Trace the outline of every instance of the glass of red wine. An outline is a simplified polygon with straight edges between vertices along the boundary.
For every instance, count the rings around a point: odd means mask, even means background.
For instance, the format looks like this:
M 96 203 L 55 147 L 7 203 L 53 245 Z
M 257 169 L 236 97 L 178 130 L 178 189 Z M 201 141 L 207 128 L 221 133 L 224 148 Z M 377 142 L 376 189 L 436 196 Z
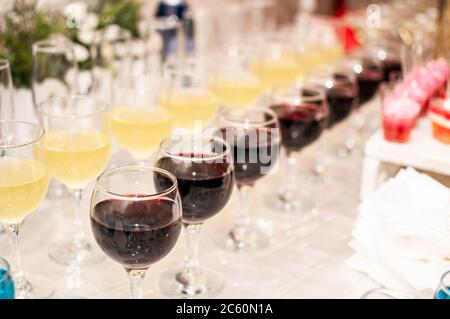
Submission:
M 286 88 L 281 88 L 273 91 L 271 101 L 271 108 L 277 115 L 279 120 L 281 133 L 281 143 L 285 152 L 284 169 L 284 178 L 282 184 L 277 193 L 275 198 L 270 197 L 269 202 L 271 207 L 286 212 L 297 211 L 300 207 L 298 199 L 299 198 L 298 189 L 298 160 L 294 155 L 313 143 L 318 140 L 326 126 L 329 114 L 329 111 L 324 89 L 319 86 L 305 84 L 301 84 Z
M 358 107 L 360 107 L 369 101 L 375 96 L 384 77 L 384 72 L 382 63 L 374 55 L 371 51 L 361 50 L 344 59 L 341 63 L 342 67 L 345 67 L 354 73 L 358 84 L 359 92 Z
M 259 229 L 250 215 L 252 190 L 255 184 L 272 171 L 278 160 L 281 136 L 277 116 L 271 109 L 251 106 L 225 106 L 219 114 L 216 123 L 219 135 L 227 141 L 232 151 L 235 174 L 235 180 L 239 195 L 240 207 L 233 227 L 227 232 L 218 234 L 216 238 L 220 247 L 236 252 L 260 250 L 268 246 L 270 242 L 269 237 L 263 230 Z
M 374 98 L 377 93 L 384 76 L 382 63 L 374 55 L 372 51 L 368 50 L 359 50 L 343 60 L 340 65 L 344 68 L 346 68 L 351 72 L 353 72 L 356 78 L 359 90 L 359 94 L 358 105 L 356 105 L 356 111 L 352 120 L 350 136 L 346 142 L 347 151 L 352 154 L 354 150 L 359 150 L 362 148 L 361 144 L 364 133 L 368 131 L 365 130 L 367 125 L 365 117 L 372 118 L 376 115 L 372 111 L 373 107 L 369 110 L 361 110 L 360 108 Z
M 325 90 L 330 112 L 329 118 L 327 122 L 327 128 L 332 128 L 347 119 L 358 104 L 359 88 L 354 72 L 344 67 L 320 67 L 309 72 L 306 76 L 306 82 L 317 85 L 322 86 Z M 353 141 L 351 140 L 350 133 L 346 132 L 347 137 L 341 146 L 337 149 L 337 156 L 341 158 L 345 158 L 349 156 L 349 152 L 353 147 Z
M 109 257 L 123 266 L 128 274 L 130 282 L 130 298 L 143 299 L 143 286 L 144 278 L 149 266 L 164 258 L 172 249 L 178 240 L 182 226 L 182 207 L 177 180 L 173 175 L 162 169 L 143 166 L 126 166 L 112 169 L 103 173 L 97 180 L 91 199 L 91 226 L 94 237 L 100 247 Z
M 183 210 L 183 222 L 187 245 L 187 253 L 183 267 L 169 270 L 163 274 L 160 283 L 161 290 L 169 297 L 196 298 L 205 298 L 215 296 L 222 290 L 224 285 L 221 277 L 214 272 L 200 266 L 198 254 L 199 250 L 198 244 L 200 231 L 205 222 L 220 212 L 227 204 L 231 196 L 234 185 L 234 172 L 230 149 L 224 140 L 218 137 L 199 134 L 168 138 L 161 143 L 158 153 L 155 166 L 170 172 L 177 178 Z M 155 184 L 165 188 L 166 179 L 155 179 Z

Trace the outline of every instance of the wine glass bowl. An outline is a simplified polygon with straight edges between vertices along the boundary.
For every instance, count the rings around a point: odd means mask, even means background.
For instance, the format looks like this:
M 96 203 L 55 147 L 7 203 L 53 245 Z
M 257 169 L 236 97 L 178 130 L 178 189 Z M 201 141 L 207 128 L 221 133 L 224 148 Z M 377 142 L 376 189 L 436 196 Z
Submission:
M 359 102 L 358 106 L 362 106 L 373 98 L 377 92 L 380 85 L 383 80 L 383 64 L 369 51 L 360 51 L 343 60 L 341 64 L 343 66 L 354 72 L 358 84 L 359 92 Z
M 250 68 L 249 53 L 243 50 L 229 50 L 232 51 L 225 55 L 218 55 L 217 59 L 222 62 L 213 67 L 213 71 L 210 77 L 210 86 L 212 90 L 223 105 L 230 105 L 241 106 L 256 103 L 262 94 L 263 90 L 262 82 L 260 78 L 254 74 Z
M 325 90 L 330 112 L 328 127 L 332 127 L 337 124 L 348 118 L 358 102 L 358 88 L 356 78 L 352 71 L 342 67 L 321 67 L 309 72 L 306 77 L 306 82 L 316 85 L 322 86 Z
M 193 224 L 202 223 L 215 215 L 222 210 L 229 200 L 234 182 L 232 166 L 228 160 L 230 154 L 226 144 L 225 144 L 218 138 L 212 138 L 211 141 L 204 140 L 200 142 L 207 145 L 189 145 L 196 142 L 189 137 L 185 136 L 178 139 L 167 139 L 161 143 L 159 158 L 156 163 L 156 166 L 173 173 L 177 178 L 183 205 L 183 214 L 184 222 Z M 159 179 L 154 182 L 160 184 Z
M 329 115 L 329 110 L 323 89 L 318 86 L 301 84 L 287 89 L 285 88 L 275 90 L 272 94 L 271 108 L 277 115 L 279 120 L 282 139 L 282 144 L 288 153 L 301 151 L 305 147 L 316 141 L 321 135 Z
M 130 276 L 130 293 L 132 298 L 143 298 L 143 279 L 149 266 L 164 258 L 174 247 L 180 234 L 182 225 L 182 211 L 179 192 L 176 179 L 173 175 L 162 169 L 143 166 L 126 166 L 112 169 L 103 173 L 98 179 L 91 198 L 91 226 L 94 237 L 101 249 L 112 259 L 122 265 Z
M 169 113 L 166 108 L 160 107 L 158 98 L 160 92 L 158 84 L 159 77 L 148 75 L 141 75 L 124 79 L 120 81 L 113 91 L 112 106 L 110 119 L 111 123 L 111 132 L 120 147 L 130 153 L 135 160 L 142 164 L 146 162 L 157 149 L 162 140 L 170 135 L 171 127 L 171 122 Z
M 31 87 L 33 103 L 36 108 L 42 102 L 51 97 L 62 97 L 78 93 L 77 77 L 78 75 L 78 67 L 76 63 L 74 49 L 72 43 L 67 38 L 60 36 L 54 36 L 49 39 L 40 41 L 34 43 L 32 49 L 33 55 L 31 77 Z
M 13 85 L 12 81 L 10 64 L 8 60 L 4 59 L 0 59 L 0 120 L 14 120 L 15 112 L 15 108 L 13 94 Z
M 209 86 L 207 73 L 204 66 L 193 64 L 177 65 L 171 68 L 166 66 L 164 72 L 163 88 L 160 101 L 162 106 L 167 109 L 176 129 L 181 129 L 190 132 L 197 130 L 197 125 L 205 126 L 212 121 L 218 109 L 218 100 L 211 90 Z

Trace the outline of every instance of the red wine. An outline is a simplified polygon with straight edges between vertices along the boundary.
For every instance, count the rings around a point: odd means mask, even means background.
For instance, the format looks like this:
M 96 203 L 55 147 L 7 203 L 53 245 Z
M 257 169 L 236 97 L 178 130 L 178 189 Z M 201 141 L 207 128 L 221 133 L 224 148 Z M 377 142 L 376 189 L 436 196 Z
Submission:
M 374 97 L 377 91 L 382 80 L 383 75 L 380 71 L 376 70 L 366 70 L 359 74 L 357 77 L 359 89 L 359 104 L 360 106 L 364 104 L 370 100 Z
M 383 61 L 384 71 L 384 77 L 383 81 L 390 81 L 390 76 L 391 72 L 401 72 L 402 70 L 402 66 L 400 61 L 395 59 L 389 58 Z
M 251 128 L 247 129 L 241 128 L 234 128 L 230 127 L 221 129 L 222 137 L 228 142 L 231 147 L 232 151 L 235 173 L 235 178 L 237 186 L 241 186 L 246 185 L 251 186 L 259 179 L 268 173 L 271 167 L 275 165 L 278 159 L 280 138 L 269 129 L 261 128 Z
M 103 251 L 114 260 L 126 267 L 135 269 L 146 268 L 166 256 L 172 249 L 176 243 L 180 234 L 182 223 L 182 216 L 174 218 L 174 209 L 177 204 L 174 200 L 160 199 L 137 201 L 115 199 L 102 201 L 96 204 L 91 215 L 91 226 L 95 239 Z
M 271 108 L 277 115 L 279 119 L 282 139 L 282 145 L 286 148 L 288 152 L 296 152 L 311 144 L 319 138 L 326 124 L 326 114 L 323 108 L 314 104 L 309 104 L 305 103 L 300 106 L 296 105 L 283 104 L 273 105 Z
M 345 119 L 350 115 L 356 103 L 357 99 L 354 88 L 345 86 L 336 85 L 327 91 L 327 99 L 330 110 L 330 114 L 328 123 L 328 127 L 331 127 Z
M 197 161 L 197 158 L 202 158 L 202 155 L 192 154 L 185 154 L 179 153 L 176 158 L 168 157 L 164 157 L 158 160 L 156 166 L 170 172 L 177 178 L 178 186 L 181 197 L 183 209 L 183 218 L 186 223 L 201 223 L 220 212 L 228 202 L 231 196 L 234 184 L 233 172 L 230 166 L 232 164 L 208 162 L 208 157 L 205 156 L 205 161 Z M 158 174 L 155 178 L 156 187 L 164 189 L 168 187 L 165 184 L 166 180 L 160 179 Z M 179 159 L 181 157 L 187 160 Z

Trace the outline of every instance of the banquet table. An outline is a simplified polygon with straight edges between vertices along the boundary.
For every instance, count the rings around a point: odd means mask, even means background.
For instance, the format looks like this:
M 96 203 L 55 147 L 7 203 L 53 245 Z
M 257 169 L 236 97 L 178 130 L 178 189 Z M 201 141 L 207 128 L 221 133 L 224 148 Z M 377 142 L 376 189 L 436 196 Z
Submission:
M 353 253 L 348 244 L 357 213 L 363 156 L 361 151 L 355 151 L 350 158 L 341 159 L 333 158 L 327 160 L 323 182 L 313 185 L 306 173 L 311 170 L 319 147 L 317 143 L 298 155 L 300 166 L 300 181 L 298 187 L 306 198 L 317 190 L 318 212 L 307 226 L 302 226 L 301 213 L 293 216 L 269 209 L 266 203 L 269 195 L 273 195 L 279 188 L 281 174 L 269 174 L 256 186 L 251 213 L 257 218 L 257 223 L 271 234 L 272 241 L 269 248 L 259 252 L 242 254 L 224 251 L 218 248 L 214 239 L 219 232 L 228 230 L 231 226 L 238 206 L 236 191 L 227 207 L 204 225 L 200 242 L 201 264 L 216 271 L 224 277 L 225 287 L 219 298 L 359 298 L 368 290 L 380 286 L 364 274 L 352 270 L 347 264 L 347 260 Z M 81 268 L 79 272 L 53 263 L 48 256 L 49 247 L 55 240 L 64 236 L 64 228 L 70 219 L 71 203 L 68 198 L 54 199 L 47 198 L 33 214 L 23 224 L 21 239 L 21 250 L 25 271 L 39 274 L 51 280 L 55 287 L 55 298 L 128 298 L 128 278 L 122 267 L 106 257 L 101 263 Z M 186 240 L 181 236 L 175 248 L 165 259 L 150 267 L 145 282 L 145 298 L 165 298 L 159 288 L 159 278 L 163 271 L 183 262 Z M 326 133 L 328 148 L 332 149 L 345 138 L 345 126 L 352 125 L 353 118 L 349 118 L 346 122 Z M 85 232 L 92 238 L 89 220 L 89 201 L 93 183 L 84 192 L 83 211 Z M 0 255 L 10 258 L 9 237 L 4 233 L 0 238 Z M 375 99 L 362 109 L 369 119 L 377 115 L 378 103 Z M 432 293 L 426 292 L 425 297 Z

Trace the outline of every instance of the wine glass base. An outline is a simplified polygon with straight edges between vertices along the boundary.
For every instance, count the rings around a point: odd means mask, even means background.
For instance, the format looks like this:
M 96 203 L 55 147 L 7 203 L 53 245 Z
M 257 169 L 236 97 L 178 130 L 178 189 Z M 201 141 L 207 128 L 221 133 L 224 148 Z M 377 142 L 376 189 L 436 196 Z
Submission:
M 50 259 L 54 262 L 61 265 L 66 266 L 72 265 L 85 266 L 90 265 L 97 264 L 104 260 L 105 256 L 99 249 L 90 243 L 84 240 L 82 240 L 79 242 L 74 239 L 70 240 L 66 240 L 60 241 L 54 244 L 50 247 L 49 254 Z
M 25 287 L 19 287 L 18 288 L 16 284 L 15 297 L 17 299 L 47 299 L 52 297 L 54 293 L 54 288 L 51 281 L 41 276 L 33 274 L 24 274 L 28 282 Z
M 233 228 L 227 232 L 220 232 L 215 235 L 214 239 L 218 247 L 224 250 L 232 252 L 255 252 L 263 250 L 270 246 L 270 238 L 268 234 L 254 224 L 249 229 L 244 232 L 238 235 Z
M 266 197 L 265 202 L 266 206 L 270 209 L 278 212 L 285 213 L 299 212 L 301 208 L 301 206 L 300 202 L 296 199 L 288 200 L 284 199 L 279 195 L 270 195 Z
M 184 274 L 182 268 L 169 270 L 163 273 L 160 279 L 160 289 L 165 295 L 171 298 L 199 299 L 216 297 L 224 288 L 224 283 L 221 277 L 213 271 L 203 268 L 199 269 L 197 278 L 195 283 L 189 283 Z

